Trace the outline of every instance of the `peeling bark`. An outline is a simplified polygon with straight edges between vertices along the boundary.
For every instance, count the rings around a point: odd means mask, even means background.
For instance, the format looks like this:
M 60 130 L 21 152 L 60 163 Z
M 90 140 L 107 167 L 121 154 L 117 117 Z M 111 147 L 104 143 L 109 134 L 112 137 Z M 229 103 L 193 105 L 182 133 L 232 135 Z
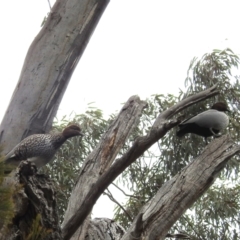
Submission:
M 62 240 L 61 230 L 58 217 L 57 209 L 56 194 L 54 186 L 49 178 L 43 175 L 36 174 L 36 168 L 32 166 L 32 164 L 26 161 L 22 161 L 19 167 L 19 171 L 15 175 L 14 180 L 15 192 L 14 190 L 13 200 L 15 207 L 14 218 L 11 225 L 5 226 L 5 230 L 1 229 L 2 236 L 0 236 L 0 239 L 16 240 L 27 239 Z
M 164 239 L 172 226 L 185 211 L 212 185 L 222 169 L 224 168 L 227 162 L 231 157 L 240 152 L 240 147 L 233 142 L 229 136 L 224 135 L 220 138 L 213 141 L 208 145 L 200 156 L 195 159 L 187 166 L 183 169 L 174 177 L 163 185 L 156 194 L 140 211 L 138 215 L 135 219 L 132 225 L 122 239 L 123 240 L 130 240 L 133 232 L 138 232 L 139 239 L 150 240 L 159 240 Z M 138 226 L 139 224 L 139 216 L 141 216 L 143 228 L 139 230 Z
M 86 216 L 90 213 L 93 206 L 104 190 L 103 186 L 96 186 L 96 183 L 101 175 L 107 172 L 110 166 L 116 157 L 132 130 L 137 126 L 142 110 L 146 107 L 146 103 L 140 100 L 138 96 L 133 96 L 125 104 L 119 114 L 109 127 L 99 143 L 85 161 L 83 165 L 76 185 L 72 192 L 63 223 L 63 233 L 64 239 L 69 239 L 80 225 L 85 221 L 83 226 L 74 235 L 71 239 L 84 239 L 89 221 L 86 221 Z M 68 219 L 75 216 L 77 210 L 80 206 L 84 212 L 80 222 L 76 222 Z M 95 198 L 89 196 L 92 192 L 95 196 Z
M 165 111 L 159 114 L 149 133 L 136 139 L 134 143 L 122 157 L 115 159 L 126 140 L 138 123 L 141 114 L 146 104 L 136 96 L 131 97 L 124 106 L 118 116 L 109 127 L 96 148 L 85 161 L 71 196 L 62 229 L 63 237 L 59 225 L 56 209 L 56 202 L 54 189 L 50 180 L 29 170 L 25 170 L 25 162 L 22 163 L 21 172 L 15 179 L 15 183 L 21 183 L 23 187 L 16 190 L 14 197 L 16 208 L 15 216 L 13 222 L 5 236 L 0 236 L 3 239 L 24 239 L 32 233 L 32 228 L 37 226 L 41 231 L 35 231 L 39 239 L 103 239 L 111 239 L 113 233 L 116 240 L 121 238 L 125 231 L 121 227 L 110 220 L 104 219 L 90 221 L 90 215 L 92 208 L 99 197 L 114 179 L 180 121 L 173 117 L 186 107 L 215 95 L 219 93 L 215 85 L 213 87 L 183 100 Z M 46 23 L 29 48 L 18 83 L 0 127 L 0 142 L 3 146 L 5 154 L 24 138 L 30 134 L 48 132 L 72 74 L 101 16 L 110 0 L 57 0 L 50 13 Z M 188 207 L 209 188 L 230 157 L 240 151 L 239 146 L 235 145 L 229 137 L 225 136 L 212 142 L 202 154 L 162 187 L 151 201 L 143 207 L 131 226 L 122 239 L 164 239 L 169 229 Z
M 99 239 L 106 240 L 120 240 L 124 234 L 126 232 L 125 231 L 119 224 L 114 221 L 110 219 L 104 218 L 96 218 L 91 221 L 88 227 L 87 234 L 85 237 L 85 240 L 101 240 Z
M 171 227 L 177 220 L 211 185 L 227 162 L 232 156 L 240 151 L 240 147 L 234 144 L 227 135 L 213 141 L 198 158 L 193 161 L 173 178 L 162 186 L 153 199 L 148 202 L 141 210 L 126 234 L 120 226 L 107 219 L 90 220 L 90 215 L 92 208 L 99 197 L 111 182 L 150 147 L 168 132 L 172 128 L 178 124 L 179 120 L 173 118 L 175 114 L 192 104 L 218 94 L 216 86 L 213 87 L 183 100 L 165 111 L 161 112 L 154 123 L 152 128 L 148 134 L 137 138 L 131 147 L 120 158 L 116 159 L 117 155 L 130 134 L 137 125 L 142 112 L 146 106 L 146 102 L 142 101 L 136 96 L 131 97 L 123 107 L 116 119 L 112 122 L 99 143 L 84 163 L 69 202 L 62 228 L 62 236 L 57 216 L 54 190 L 49 179 L 45 179 L 41 175 L 35 174 L 33 170 L 21 170 L 18 182 L 23 183 L 24 190 L 17 193 L 15 198 L 16 212 L 9 234 L 6 239 L 21 239 L 31 232 L 31 226 L 34 221 L 44 228 L 43 232 L 52 232 L 45 239 L 111 239 L 113 233 L 116 239 L 164 239 Z
M 139 101 L 136 97 L 132 97 L 125 105 L 115 121 L 118 125 L 114 126 L 114 122 L 110 127 L 110 130 L 108 130 L 101 140 L 99 144 L 86 160 L 81 171 L 80 176 L 72 193 L 63 224 L 63 239 L 80 239 L 84 237 L 88 222 L 90 222 L 85 220 L 90 213 L 93 206 L 99 197 L 114 179 L 120 174 L 132 163 L 146 151 L 150 147 L 168 132 L 172 128 L 178 124 L 180 120 L 172 119 L 173 116 L 185 108 L 195 103 L 216 95 L 219 93 L 215 85 L 213 87 L 187 98 L 163 112 L 159 114 L 151 130 L 147 136 L 139 137 L 122 157 L 118 159 L 110 166 L 114 159 L 110 156 L 116 156 L 120 148 L 113 153 L 109 153 L 109 158 L 104 160 L 109 162 L 104 165 L 111 167 L 102 174 L 100 164 L 102 161 L 101 157 L 106 155 L 102 153 L 107 149 L 103 147 L 106 139 L 110 139 L 114 135 L 113 130 L 118 126 L 122 133 L 127 134 L 126 130 L 130 132 L 132 128 L 127 129 L 128 125 L 123 121 L 117 121 L 117 120 L 124 110 L 133 111 L 129 106 L 131 106 L 132 99 Z M 79 226 L 81 227 L 73 238 L 71 238 L 72 234 L 77 230 Z M 132 122 L 136 122 L 136 120 L 131 120 Z M 121 132 L 118 131 L 121 137 Z M 82 226 L 83 223 L 87 225 Z M 144 107 L 144 104 L 140 109 Z M 128 113 L 127 116 L 131 116 Z

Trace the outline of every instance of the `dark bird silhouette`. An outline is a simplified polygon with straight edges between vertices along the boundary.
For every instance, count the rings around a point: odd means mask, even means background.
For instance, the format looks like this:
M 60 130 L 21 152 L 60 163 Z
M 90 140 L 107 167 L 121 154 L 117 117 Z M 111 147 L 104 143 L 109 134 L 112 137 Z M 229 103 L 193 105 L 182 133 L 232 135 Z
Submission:
M 40 168 L 50 162 L 54 156 L 56 152 L 66 140 L 72 137 L 77 136 L 83 136 L 80 127 L 76 125 L 70 125 L 64 129 L 62 133 L 38 134 L 34 134 L 24 139 L 8 153 L 3 161 L 5 164 L 9 164 L 18 166 L 22 160 L 28 160 L 36 164 L 36 168 Z
M 226 104 L 222 102 L 217 102 L 210 109 L 199 114 L 180 123 L 179 126 L 180 129 L 176 132 L 178 137 L 182 137 L 186 134 L 191 133 L 196 134 L 205 138 L 212 136 L 218 137 L 221 136 L 220 131 L 224 129 L 228 126 L 229 122 L 229 120 L 228 116 L 223 112 L 228 111 L 229 111 Z

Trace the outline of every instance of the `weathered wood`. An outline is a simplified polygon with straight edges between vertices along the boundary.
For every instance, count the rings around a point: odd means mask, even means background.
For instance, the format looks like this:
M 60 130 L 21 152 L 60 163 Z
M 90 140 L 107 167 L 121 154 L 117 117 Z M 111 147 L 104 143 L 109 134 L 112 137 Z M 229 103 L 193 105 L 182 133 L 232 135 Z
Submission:
M 229 136 L 224 135 L 224 136 L 211 142 L 205 149 L 201 155 L 194 160 L 174 177 L 163 185 L 156 194 L 140 211 L 127 233 L 123 236 L 122 240 L 132 239 L 132 232 L 136 232 L 137 224 L 140 215 L 142 218 L 142 224 L 143 228 L 138 233 L 139 239 L 150 240 L 159 240 L 164 239 L 172 226 L 176 221 L 208 188 L 212 185 L 222 169 L 224 168 L 228 160 L 237 153 L 240 152 L 240 146 L 234 144 L 234 143 Z
M 43 175 L 36 174 L 36 168 L 34 168 L 30 162 L 22 161 L 19 167 L 20 170 L 16 173 L 13 181 L 15 188 L 13 196 L 13 200 L 15 208 L 14 217 L 11 224 L 8 225 L 6 230 L 1 229 L 1 233 L 5 236 L 0 235 L 0 239 L 16 240 L 21 239 L 30 239 L 61 240 L 62 238 L 57 209 L 55 186 L 49 178 Z
M 122 236 L 124 235 L 125 231 L 118 223 L 110 219 L 104 218 L 98 218 L 91 220 L 89 225 L 88 227 L 87 234 L 85 238 L 85 240 L 121 240 Z
M 214 85 L 213 87 L 187 98 L 163 112 L 159 114 L 151 130 L 147 136 L 139 137 L 123 156 L 115 161 L 109 169 L 108 168 L 114 158 L 109 158 L 104 161 L 104 167 L 102 168 L 101 160 L 95 161 L 100 157 L 108 154 L 104 154 L 105 149 L 109 150 L 104 142 L 110 143 L 110 147 L 116 133 L 108 131 L 103 137 L 99 144 L 90 156 L 89 156 L 84 164 L 80 177 L 73 192 L 72 193 L 63 225 L 63 237 L 65 240 L 70 238 L 72 233 L 83 223 L 89 213 L 90 213 L 93 206 L 99 197 L 108 186 L 110 183 L 132 163 L 139 157 L 150 147 L 168 132 L 172 128 L 178 124 L 180 120 L 172 120 L 171 118 L 177 113 L 183 109 L 195 103 L 220 93 L 219 92 Z M 83 230 L 86 226 L 81 227 L 83 234 L 79 236 L 80 232 L 77 233 L 76 239 L 83 237 L 85 233 Z M 111 157 L 113 153 L 108 153 L 109 157 Z M 121 125 L 119 125 L 123 131 L 128 129 L 122 129 Z M 105 138 L 109 135 L 113 137 Z M 115 157 L 118 152 L 115 152 Z M 124 105 L 123 111 L 126 107 Z M 100 146 L 106 146 L 105 148 Z M 96 174 L 98 172 L 101 174 Z
M 44 26 L 30 47 L 17 85 L 6 113 L 0 127 L 0 142 L 4 147 L 6 153 L 22 139 L 30 134 L 49 131 L 54 117 L 73 72 L 109 0 L 57 0 Z M 140 156 L 153 144 L 166 134 L 169 130 L 178 124 L 178 120 L 171 119 L 177 113 L 192 104 L 217 94 L 216 86 L 184 100 L 160 114 L 156 120 L 151 130 L 147 136 L 139 137 L 124 155 L 113 163 L 116 157 L 128 136 L 136 125 L 145 103 L 134 97 L 128 101 L 115 121 L 111 125 L 99 144 L 87 160 L 84 165 L 70 200 L 63 225 L 64 239 L 69 239 L 75 231 L 80 228 L 72 239 L 84 239 L 86 233 L 89 229 L 88 217 L 94 204 L 107 186 L 125 169 Z M 216 175 L 224 165 L 229 157 L 239 151 L 238 146 L 233 146 L 232 141 L 222 138 L 215 141 L 225 141 L 227 151 L 223 151 L 224 147 L 218 148 L 205 154 L 206 159 L 200 157 L 186 168 L 161 189 L 165 194 L 158 193 L 155 198 L 144 207 L 125 236 L 125 239 L 133 239 L 144 235 L 146 239 L 164 238 L 168 230 L 188 206 L 209 187 Z M 26 203 L 30 202 L 35 209 L 40 208 L 43 226 L 50 227 L 51 233 L 46 238 L 53 239 L 61 239 L 61 231 L 58 225 L 57 214 L 53 211 L 55 204 L 54 194 L 44 186 L 49 183 L 42 183 L 42 179 L 31 178 L 25 180 L 27 196 L 22 192 L 18 196 L 17 224 L 20 229 L 12 228 L 12 234 L 18 234 L 17 230 L 23 231 L 30 230 L 26 227 L 36 216 L 39 211 L 35 211 L 33 217 L 19 219 L 29 211 Z M 202 161 L 205 160 L 211 156 L 213 165 L 209 173 L 202 165 L 202 171 L 206 170 L 204 180 L 195 174 L 196 168 L 201 167 Z M 171 207 L 172 194 L 176 190 L 175 199 L 181 207 L 177 210 L 175 202 Z M 158 204 L 166 204 L 167 208 L 162 207 L 160 212 Z M 179 192 L 181 186 L 183 191 L 186 195 Z M 220 146 L 222 142 L 217 142 L 216 146 Z M 195 181 L 195 185 L 187 184 Z M 40 183 L 40 189 L 35 187 Z M 52 212 L 48 216 L 49 208 Z M 199 165 L 194 165 L 196 161 Z M 194 166 L 192 170 L 187 170 Z
M 80 206 L 85 214 L 82 219 L 81 224 L 85 219 L 85 225 L 78 230 L 71 239 L 84 239 L 86 232 L 88 221 L 86 221 L 86 216 L 90 213 L 93 206 L 98 198 L 104 190 L 105 188 L 95 185 L 101 175 L 103 175 L 109 168 L 119 152 L 131 132 L 137 125 L 143 109 L 146 105 L 146 103 L 140 100 L 138 96 L 133 96 L 125 104 L 119 114 L 109 127 L 99 143 L 93 151 L 88 157 L 83 165 L 78 181 L 71 195 L 63 223 L 63 233 L 64 239 L 69 239 L 79 226 L 79 222 L 71 221 L 68 220 L 75 215 Z M 87 198 L 88 194 L 93 192 L 99 196 L 95 198 Z
M 52 126 L 52 122 L 74 70 L 79 61 L 90 38 L 101 16 L 110 0 L 58 0 L 54 5 L 45 24 L 29 48 L 21 73 L 20 77 L 0 127 L 0 142 L 4 148 L 4 153 L 8 152 L 25 137 L 32 134 L 48 132 Z M 82 89 L 79 89 L 79 94 L 81 94 Z
M 136 96 L 131 97 L 124 106 L 117 117 L 111 124 L 99 143 L 86 160 L 81 170 L 79 178 L 72 193 L 66 213 L 62 230 L 64 240 L 69 239 L 86 239 L 91 228 L 91 237 L 94 238 L 94 229 L 99 228 L 99 235 L 106 225 L 99 222 L 88 221 L 93 206 L 99 197 L 110 183 L 125 169 L 140 156 L 154 143 L 162 137 L 172 128 L 178 124 L 179 120 L 172 119 L 176 113 L 189 105 L 217 94 L 216 86 L 188 98 L 182 101 L 163 112 L 159 114 L 148 135 L 137 138 L 135 142 L 123 156 L 116 160 L 115 159 L 130 133 L 137 126 L 142 110 L 146 107 L 146 103 L 142 101 Z M 229 158 L 240 151 L 239 146 L 233 145 L 232 141 L 225 137 L 215 140 L 216 144 L 210 145 L 204 153 L 174 178 L 164 185 L 153 199 L 142 209 L 125 235 L 123 239 L 132 239 L 144 237 L 146 239 L 163 239 L 172 225 L 181 215 L 212 183 L 217 174 L 224 166 Z M 48 225 L 55 226 L 53 234 L 61 234 L 57 220 L 41 212 L 43 216 L 43 221 L 48 222 Z M 30 187 L 27 196 L 35 196 L 39 191 L 36 187 L 41 180 L 41 178 L 34 182 L 26 181 L 26 190 Z M 34 206 L 37 207 L 42 205 L 38 202 L 40 197 L 45 201 L 46 194 L 41 193 L 45 189 L 44 184 L 40 189 L 40 194 Z M 19 212 L 24 211 L 25 195 L 22 199 L 23 207 L 19 207 Z M 53 239 L 57 236 L 48 235 L 49 239 Z M 200 174 L 199 167 L 203 173 L 199 177 L 196 173 Z M 42 206 L 49 206 L 46 201 Z M 15 226 L 12 233 L 16 232 Z M 208 156 L 209 162 L 205 162 Z M 36 189 L 35 193 L 30 189 Z M 160 224 L 164 228 L 159 228 Z M 61 239 L 60 235 L 56 239 Z M 72 236 L 77 229 L 79 230 Z M 208 163 L 213 165 L 209 167 Z

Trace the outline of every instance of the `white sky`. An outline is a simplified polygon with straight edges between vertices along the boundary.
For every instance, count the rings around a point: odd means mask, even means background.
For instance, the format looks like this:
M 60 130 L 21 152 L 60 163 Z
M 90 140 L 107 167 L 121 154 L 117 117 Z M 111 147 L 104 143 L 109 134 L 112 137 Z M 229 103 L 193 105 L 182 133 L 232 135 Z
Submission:
M 58 117 L 73 112 L 82 113 L 89 102 L 95 102 L 94 106 L 102 109 L 107 115 L 120 110 L 121 104 L 131 96 L 137 94 L 143 99 L 157 93 L 178 93 L 178 89 L 183 87 L 184 82 L 190 61 L 194 56 L 200 57 L 204 54 L 214 49 L 223 49 L 229 46 L 235 53 L 240 54 L 240 33 L 239 29 L 240 19 L 239 11 L 240 7 L 240 1 L 236 0 L 174 0 L 170 1 L 152 0 L 112 0 L 109 4 L 98 25 L 72 78 L 59 110 Z M 42 20 L 49 10 L 47 0 L 25 0 L 23 1 L 2 1 L 0 19 L 1 34 L 0 47 L 1 56 L 0 63 L 1 69 L 0 120 L 2 119 L 18 79 L 27 50 L 36 35 L 39 31 Z M 109 210 L 101 207 L 98 211 L 94 211 L 94 217 L 112 217 L 111 206 L 107 203 Z M 106 204 L 106 197 L 102 197 L 100 206 Z

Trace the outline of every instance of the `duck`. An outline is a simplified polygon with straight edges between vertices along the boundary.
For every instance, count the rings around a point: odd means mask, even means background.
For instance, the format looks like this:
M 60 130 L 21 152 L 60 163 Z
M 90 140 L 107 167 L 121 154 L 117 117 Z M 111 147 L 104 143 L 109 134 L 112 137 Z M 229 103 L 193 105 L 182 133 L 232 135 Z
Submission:
M 229 122 L 229 117 L 223 112 L 230 112 L 225 102 L 216 102 L 211 108 L 211 109 L 205 111 L 193 117 L 189 118 L 185 120 L 179 124 L 179 129 L 176 134 L 178 137 L 182 137 L 187 134 L 191 133 L 204 137 L 206 142 L 208 137 L 212 136 L 216 137 L 220 137 L 221 135 L 221 131 L 225 129 L 228 126 Z
M 44 166 L 52 160 L 58 149 L 62 146 L 64 142 L 70 138 L 77 136 L 84 136 L 79 126 L 75 124 L 66 127 L 62 132 L 58 133 L 38 134 L 34 134 L 29 136 L 24 139 L 11 150 L 5 157 L 3 161 L 4 164 L 10 164 L 16 166 L 18 166 L 21 161 L 27 160 L 35 164 L 38 169 Z

